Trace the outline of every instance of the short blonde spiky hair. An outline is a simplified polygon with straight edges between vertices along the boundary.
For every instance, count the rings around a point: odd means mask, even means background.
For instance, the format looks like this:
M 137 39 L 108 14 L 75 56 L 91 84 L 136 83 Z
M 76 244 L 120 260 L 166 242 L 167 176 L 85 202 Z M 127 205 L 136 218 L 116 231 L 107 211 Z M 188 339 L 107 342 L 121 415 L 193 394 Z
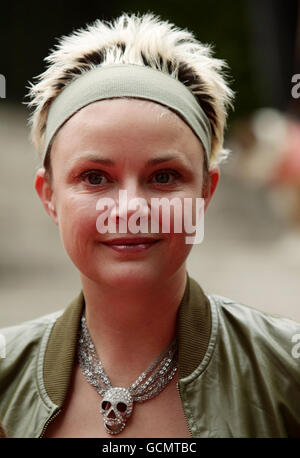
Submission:
M 66 36 L 60 38 L 58 43 L 45 60 L 48 64 L 47 69 L 40 75 L 36 77 L 39 81 L 35 84 L 30 83 L 28 96 L 31 100 L 26 104 L 31 108 L 35 108 L 29 119 L 32 140 L 39 154 L 43 150 L 48 112 L 52 102 L 67 85 L 84 73 L 96 67 L 114 64 L 134 64 L 152 67 L 166 73 L 182 82 L 195 96 L 209 120 L 212 132 L 212 145 L 210 159 L 210 166 L 216 165 L 228 157 L 229 151 L 223 147 L 228 105 L 232 107 L 233 92 L 229 87 L 224 77 L 227 65 L 225 61 L 212 57 L 212 49 L 210 45 L 200 43 L 190 31 L 183 30 L 151 13 L 142 15 L 124 13 L 112 22 L 99 20 Z

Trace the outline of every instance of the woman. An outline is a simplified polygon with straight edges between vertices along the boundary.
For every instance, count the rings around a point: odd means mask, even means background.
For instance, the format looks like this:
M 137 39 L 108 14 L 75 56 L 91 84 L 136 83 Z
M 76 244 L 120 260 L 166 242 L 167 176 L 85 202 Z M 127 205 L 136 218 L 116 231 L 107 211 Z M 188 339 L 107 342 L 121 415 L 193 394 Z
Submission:
M 45 209 L 59 229 L 65 249 L 80 273 L 82 291 L 66 310 L 2 331 L 7 341 L 7 358 L 2 361 L 0 415 L 9 437 L 242 437 L 270 437 L 296 435 L 300 428 L 299 403 L 293 396 L 299 386 L 299 367 L 290 355 L 290 337 L 300 330 L 298 324 L 282 318 L 275 318 L 223 298 L 207 295 L 186 271 L 186 259 L 193 245 L 187 239 L 188 230 L 175 231 L 176 225 L 188 216 L 197 221 L 201 211 L 196 204 L 201 201 L 205 212 L 219 180 L 219 164 L 229 152 L 222 147 L 227 108 L 234 96 L 223 76 L 224 62 L 212 57 L 210 48 L 199 43 L 190 32 L 181 30 L 151 14 L 140 16 L 124 14 L 111 24 L 99 21 L 62 39 L 47 59 L 49 66 L 30 91 L 30 106 L 36 108 L 31 118 L 32 139 L 43 160 L 43 166 L 36 173 L 35 187 Z M 150 212 L 155 198 L 165 198 L 166 203 L 175 198 L 182 206 L 180 212 L 160 207 L 158 213 Z M 166 214 L 170 230 L 163 230 Z M 157 221 L 159 230 L 155 231 L 150 223 Z M 185 213 L 185 203 L 190 199 L 192 204 Z M 147 230 L 135 231 L 136 227 L 147 226 Z

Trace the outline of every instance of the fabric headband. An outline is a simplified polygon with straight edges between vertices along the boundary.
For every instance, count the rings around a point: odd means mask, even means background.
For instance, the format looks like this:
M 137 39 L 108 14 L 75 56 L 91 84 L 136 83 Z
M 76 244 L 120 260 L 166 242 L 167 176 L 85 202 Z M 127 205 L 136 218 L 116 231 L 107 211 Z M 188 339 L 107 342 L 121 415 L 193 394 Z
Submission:
M 211 148 L 211 127 L 207 117 L 194 96 L 184 84 L 165 73 L 147 66 L 132 64 L 112 64 L 114 65 L 101 66 L 86 72 L 65 87 L 52 103 L 47 118 L 43 156 L 43 161 L 54 136 L 62 125 L 77 111 L 90 103 L 100 100 L 118 97 L 131 97 L 151 100 L 170 108 L 182 117 L 201 141 L 204 148 L 206 161 L 208 166 Z

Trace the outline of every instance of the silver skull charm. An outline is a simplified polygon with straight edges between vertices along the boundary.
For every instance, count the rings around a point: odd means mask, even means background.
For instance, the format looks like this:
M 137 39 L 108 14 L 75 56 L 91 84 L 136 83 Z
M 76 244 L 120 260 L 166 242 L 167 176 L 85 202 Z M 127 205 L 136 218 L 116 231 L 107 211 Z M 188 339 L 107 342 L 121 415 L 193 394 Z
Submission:
M 127 389 L 119 387 L 115 387 L 110 389 L 106 391 L 103 397 L 101 404 L 101 412 L 104 417 L 104 424 L 106 429 L 108 433 L 113 434 L 117 434 L 121 432 L 124 428 L 127 420 L 131 415 L 133 407 L 133 401 L 132 397 L 130 393 Z

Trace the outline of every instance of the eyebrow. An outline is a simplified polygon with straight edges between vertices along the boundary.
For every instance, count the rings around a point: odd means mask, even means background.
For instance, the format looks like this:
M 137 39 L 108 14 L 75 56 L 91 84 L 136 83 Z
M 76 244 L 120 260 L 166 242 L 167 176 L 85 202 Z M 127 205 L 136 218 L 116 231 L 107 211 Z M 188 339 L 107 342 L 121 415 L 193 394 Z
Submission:
M 178 160 L 183 163 L 185 164 L 183 165 L 189 166 L 188 162 L 185 157 L 180 156 L 178 155 L 171 154 L 163 156 L 151 159 L 150 159 L 146 162 L 146 166 L 152 166 L 173 160 Z M 99 157 L 92 154 L 84 154 L 76 158 L 76 162 L 79 158 L 79 160 L 84 160 L 95 163 L 104 165 L 113 166 L 117 164 L 114 161 L 109 158 L 99 158 Z

